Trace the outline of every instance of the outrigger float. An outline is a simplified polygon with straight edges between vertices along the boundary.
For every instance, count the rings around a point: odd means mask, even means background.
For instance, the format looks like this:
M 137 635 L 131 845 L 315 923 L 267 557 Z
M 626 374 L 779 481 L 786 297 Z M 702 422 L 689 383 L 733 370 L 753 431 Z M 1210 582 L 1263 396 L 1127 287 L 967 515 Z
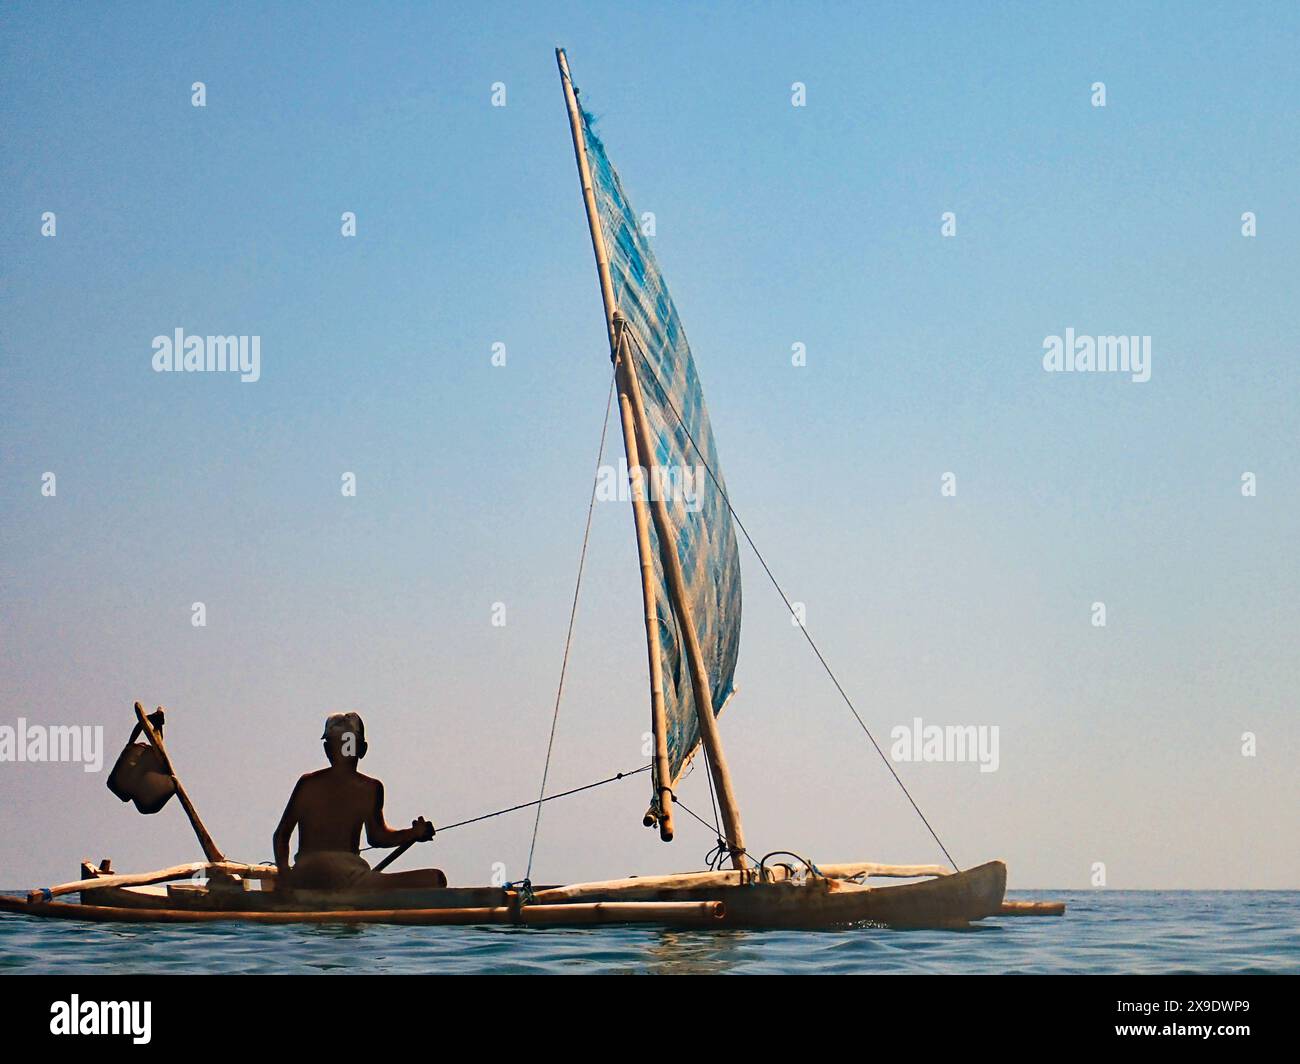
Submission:
M 162 711 L 149 716 L 136 703 L 137 727 L 118 764 L 131 786 L 109 784 L 124 801 L 132 796 L 142 812 L 155 812 L 175 793 L 195 830 L 206 860 L 139 874 L 115 875 L 109 861 L 82 864 L 80 879 L 17 897 L 0 897 L 0 911 L 49 918 L 120 923 L 188 923 L 207 922 L 574 926 L 610 923 L 706 928 L 815 928 L 872 925 L 906 928 L 964 928 L 989 917 L 1063 914 L 1062 903 L 1005 901 L 1006 865 L 995 860 L 964 870 L 939 865 L 821 864 L 781 851 L 757 860 L 749 853 L 716 719 L 731 698 L 739 641 L 741 586 L 733 512 L 719 470 L 717 452 L 690 348 L 646 237 L 574 87 L 563 49 L 556 53 L 603 303 L 629 479 L 644 609 L 654 751 L 650 805 L 643 822 L 668 842 L 674 837 L 675 789 L 696 754 L 702 753 L 718 812 L 719 864 L 711 870 L 558 886 L 517 885 L 407 890 L 381 889 L 322 892 L 275 889 L 276 867 L 228 861 L 207 832 L 177 776 L 162 741 Z M 702 467 L 708 473 L 691 504 L 647 490 L 647 483 L 672 483 L 673 467 Z M 892 885 L 870 884 L 876 878 L 910 880 Z M 80 903 L 57 900 L 76 893 Z M 376 867 L 386 867 L 404 847 Z

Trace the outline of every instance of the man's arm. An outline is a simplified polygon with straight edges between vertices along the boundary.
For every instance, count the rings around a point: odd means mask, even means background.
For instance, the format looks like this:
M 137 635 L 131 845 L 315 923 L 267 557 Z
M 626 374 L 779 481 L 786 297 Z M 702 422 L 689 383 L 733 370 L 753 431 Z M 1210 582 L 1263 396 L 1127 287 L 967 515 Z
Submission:
M 296 784 L 273 837 L 273 850 L 278 872 L 277 882 L 282 885 L 287 882 L 290 868 L 289 861 L 289 849 L 292 835 L 298 823 L 298 799 L 302 785 L 302 778 Z
M 375 781 L 375 803 L 366 823 L 367 840 L 372 847 L 393 847 L 409 842 L 422 841 L 432 837 L 431 826 L 423 817 L 417 818 L 409 829 L 395 829 L 387 824 L 384 815 L 384 790 L 381 782 Z

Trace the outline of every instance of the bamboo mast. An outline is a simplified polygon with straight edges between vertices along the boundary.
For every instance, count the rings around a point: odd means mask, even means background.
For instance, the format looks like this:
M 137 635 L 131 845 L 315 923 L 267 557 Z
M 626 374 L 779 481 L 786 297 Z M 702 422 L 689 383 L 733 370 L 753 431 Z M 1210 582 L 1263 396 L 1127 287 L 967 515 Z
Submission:
M 655 750 L 655 774 L 657 785 L 657 818 L 662 841 L 671 841 L 674 834 L 673 804 L 668 763 L 661 649 L 652 554 L 643 470 L 640 460 L 633 410 L 629 396 L 629 368 L 625 360 L 619 360 L 614 324 L 616 310 L 607 253 L 598 215 L 580 114 L 565 55 L 561 48 L 556 53 L 564 91 L 588 224 L 598 272 L 610 346 L 611 358 L 615 361 L 621 424 L 629 473 L 633 515 L 640 568 L 651 692 L 651 719 Z
M 676 552 L 668 547 L 676 538 L 663 500 L 651 498 L 650 510 L 661 545 L 661 556 L 674 612 L 678 619 L 686 649 L 701 739 L 707 753 L 732 864 L 737 868 L 745 868 L 743 832 L 732 783 L 713 711 L 709 680 L 691 613 L 688 608 L 684 579 Z M 625 445 L 631 452 L 642 452 L 652 465 L 654 452 L 650 443 L 638 377 L 627 356 L 620 358 L 620 342 L 624 343 L 626 334 L 616 327 L 617 309 L 614 298 L 608 256 L 600 223 L 586 150 L 581 117 L 565 53 L 557 48 L 556 55 L 564 90 L 590 234 L 597 265 L 613 358 L 620 374 L 620 408 L 625 396 L 631 407 L 634 434 L 629 438 L 624 423 Z M 652 694 L 652 713 L 657 747 L 665 733 L 662 699 L 656 711 Z M 661 797 L 672 797 L 668 789 L 673 781 L 660 777 Z M 652 659 L 658 659 L 657 642 L 649 645 Z M 645 555 L 641 554 L 643 581 L 647 574 Z
M 661 558 L 687 657 L 701 741 L 706 751 L 719 807 L 726 842 L 733 868 L 745 869 L 745 846 L 739 808 L 714 712 L 709 679 L 692 613 L 688 607 L 684 578 L 677 552 L 669 546 L 675 542 L 675 531 L 664 500 L 652 492 L 650 507 L 661 547 Z M 629 366 L 626 372 L 640 449 L 648 455 L 653 455 L 638 376 Z M 623 365 L 630 364 L 630 353 L 627 349 L 627 326 L 621 315 L 616 319 Z

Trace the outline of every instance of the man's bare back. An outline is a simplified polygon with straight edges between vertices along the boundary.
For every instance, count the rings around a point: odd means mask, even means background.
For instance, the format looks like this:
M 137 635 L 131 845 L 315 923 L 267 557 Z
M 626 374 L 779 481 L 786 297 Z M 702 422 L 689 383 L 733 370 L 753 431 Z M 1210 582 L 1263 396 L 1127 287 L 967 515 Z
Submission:
M 357 771 L 340 771 L 332 766 L 305 775 L 300 779 L 290 800 L 290 806 L 296 819 L 299 836 L 298 852 L 329 851 L 358 852 L 362 827 L 367 828 L 370 844 L 379 846 L 396 845 L 406 839 L 387 841 L 389 836 L 405 834 L 389 830 L 383 820 L 383 788 L 380 782 Z
M 389 827 L 384 816 L 384 789 L 381 782 L 358 772 L 358 760 L 365 755 L 364 726 L 357 714 L 335 714 L 328 719 L 323 737 L 330 766 L 300 777 L 273 837 L 279 887 L 370 889 L 444 887 L 447 879 L 437 868 L 390 874 L 372 872 L 358 854 L 363 826 L 370 846 L 392 847 L 433 838 L 433 826 L 421 816 L 407 830 Z M 290 840 L 296 827 L 298 833 L 299 849 L 292 869 L 289 863 Z

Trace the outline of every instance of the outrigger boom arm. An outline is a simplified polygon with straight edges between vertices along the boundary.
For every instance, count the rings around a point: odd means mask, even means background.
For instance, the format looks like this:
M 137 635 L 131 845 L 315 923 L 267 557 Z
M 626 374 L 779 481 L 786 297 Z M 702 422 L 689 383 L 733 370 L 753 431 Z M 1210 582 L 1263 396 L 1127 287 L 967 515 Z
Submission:
M 225 857 L 214 841 L 204 825 L 188 795 L 176 774 L 161 738 L 146 715 L 141 703 L 136 701 L 134 707 L 139 726 L 157 752 L 164 768 L 174 781 L 177 795 L 197 837 L 203 852 L 210 863 L 218 864 L 225 861 Z

